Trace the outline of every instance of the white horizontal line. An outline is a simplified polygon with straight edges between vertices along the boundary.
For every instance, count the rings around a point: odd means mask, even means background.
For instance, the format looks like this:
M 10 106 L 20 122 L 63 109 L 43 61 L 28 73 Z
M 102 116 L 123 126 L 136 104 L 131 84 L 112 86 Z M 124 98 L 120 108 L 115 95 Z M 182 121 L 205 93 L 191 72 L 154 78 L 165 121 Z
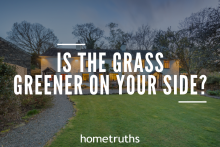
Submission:
M 207 101 L 178 101 L 178 103 L 207 103 Z
M 56 44 L 59 45 L 86 45 L 84 44 Z

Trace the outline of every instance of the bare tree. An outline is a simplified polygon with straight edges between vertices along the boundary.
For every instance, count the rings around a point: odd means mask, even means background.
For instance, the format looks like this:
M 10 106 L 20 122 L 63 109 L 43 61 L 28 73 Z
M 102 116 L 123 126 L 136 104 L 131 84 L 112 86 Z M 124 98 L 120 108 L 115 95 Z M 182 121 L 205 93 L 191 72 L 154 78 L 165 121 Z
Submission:
M 51 29 L 48 29 L 46 28 L 42 25 L 38 23 L 34 23 L 32 24 L 28 22 L 24 21 L 20 22 L 22 23 L 14 23 L 11 31 L 7 33 L 8 35 L 8 39 L 19 47 L 26 50 L 31 53 L 36 53 L 39 57 L 39 55 L 47 50 L 48 49 L 57 46 L 58 40 L 57 38 Z
M 95 44 L 95 49 L 108 49 L 108 45 L 104 42 L 106 41 L 98 41 L 100 42 Z
M 128 45 L 132 38 L 132 33 L 130 32 L 126 33 L 119 28 L 118 29 L 118 24 L 112 22 L 106 25 L 106 28 L 107 26 L 110 30 L 110 35 L 104 38 L 108 41 L 109 47 L 111 49 L 120 49 L 121 45 L 124 43 L 126 43 Z
M 154 42 L 154 38 L 156 34 L 156 31 L 151 29 L 149 25 L 141 25 L 143 26 L 139 27 L 137 31 L 133 37 L 134 42 L 137 49 L 140 50 L 150 50 L 152 47 Z
M 93 23 L 87 23 L 83 24 L 78 24 L 73 27 L 73 30 L 72 34 L 80 40 L 80 41 L 85 43 L 86 44 L 86 48 L 89 49 L 94 49 L 97 42 L 98 41 L 103 37 L 104 31 L 95 26 Z

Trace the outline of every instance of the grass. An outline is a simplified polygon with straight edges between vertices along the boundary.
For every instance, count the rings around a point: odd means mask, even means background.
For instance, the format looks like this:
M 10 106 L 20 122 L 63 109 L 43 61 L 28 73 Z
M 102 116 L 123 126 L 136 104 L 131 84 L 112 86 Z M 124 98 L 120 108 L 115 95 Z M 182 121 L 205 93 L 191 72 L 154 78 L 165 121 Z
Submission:
M 10 131 L 10 129 L 5 129 L 7 130 L 2 130 L 0 133 L 1 134 L 3 134 Z
M 161 92 L 157 92 L 157 95 L 138 95 L 137 93 L 133 95 L 108 95 L 110 96 L 99 95 L 91 96 L 93 95 L 72 96 L 71 99 L 76 105 L 74 106 L 77 110 L 76 116 L 71 119 L 64 129 L 61 130 L 51 145 L 52 147 L 69 146 L 95 146 L 156 146 L 160 147 L 171 146 L 193 147 L 202 146 L 220 146 L 220 100 L 202 96 L 193 96 L 189 94 L 183 96 L 177 95 L 165 95 Z M 120 143 L 80 143 L 80 135 L 87 136 L 100 136 L 102 137 L 111 135 L 120 137 L 131 134 L 133 136 L 139 136 L 140 143 Z M 178 104 L 179 100 L 194 101 L 199 101 L 206 100 L 207 104 Z
M 27 116 L 30 116 L 35 115 L 39 113 L 39 110 L 34 109 L 32 110 L 31 110 L 27 112 Z
M 35 109 L 28 111 L 26 115 L 23 117 L 21 118 L 24 119 L 28 119 L 34 115 L 39 114 L 41 112 L 39 110 Z

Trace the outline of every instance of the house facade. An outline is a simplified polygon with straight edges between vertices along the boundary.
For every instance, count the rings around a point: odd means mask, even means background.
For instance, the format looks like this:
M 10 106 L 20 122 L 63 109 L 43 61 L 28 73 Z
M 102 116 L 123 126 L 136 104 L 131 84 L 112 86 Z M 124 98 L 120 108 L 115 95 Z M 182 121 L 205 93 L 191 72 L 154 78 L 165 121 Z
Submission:
M 157 52 L 156 51 L 144 50 L 128 50 L 124 49 L 127 47 L 122 47 L 121 50 L 110 50 L 98 49 L 100 50 L 94 49 L 82 49 L 79 47 L 75 49 L 71 49 L 53 48 L 48 50 L 40 56 L 41 58 L 41 69 L 42 75 L 49 75 L 47 74 L 54 75 L 62 75 L 64 81 L 66 75 L 81 75 L 83 81 L 82 85 L 87 85 L 87 86 L 91 85 L 89 80 L 91 75 L 97 75 L 98 77 L 106 73 L 103 73 L 99 72 L 99 52 L 106 52 L 106 56 L 103 57 L 103 60 L 105 60 L 105 63 L 109 64 L 110 68 L 114 67 L 113 66 L 113 57 L 114 53 L 118 52 L 122 55 L 122 60 L 118 60 L 117 62 L 121 62 L 122 64 L 122 72 L 118 72 L 110 71 L 109 76 L 111 84 L 112 83 L 117 82 L 117 80 L 116 75 L 117 75 L 121 76 L 122 74 L 127 75 L 131 74 L 132 75 L 146 75 L 146 82 L 148 81 L 147 76 L 148 75 L 154 75 L 156 78 L 156 88 L 161 88 L 165 85 L 163 81 L 163 76 L 166 75 L 170 75 L 173 79 L 174 75 L 177 75 L 177 81 L 179 81 L 179 62 L 174 60 L 169 60 L 165 57 L 161 59 L 161 63 L 162 62 L 164 67 L 163 71 L 159 73 L 155 71 L 155 66 L 159 66 L 155 58 L 155 56 Z M 123 64 L 123 56 L 124 52 L 128 52 L 132 55 L 132 59 L 131 66 L 133 71 L 136 57 L 136 53 L 139 52 L 141 53 L 143 68 L 148 65 L 147 61 L 145 59 L 145 54 L 149 52 L 151 52 L 154 56 L 151 60 L 152 63 L 154 67 L 153 71 L 149 73 L 144 70 L 141 72 L 139 71 L 135 73 L 133 72 L 124 72 L 123 69 L 124 69 Z M 60 52 L 62 57 L 64 53 L 68 52 L 71 54 L 71 58 L 68 59 L 71 65 L 71 71 L 68 73 L 64 72 L 62 68 L 61 67 L 61 72 L 57 72 L 57 53 Z M 96 72 L 88 72 L 88 53 L 96 53 Z M 86 56 L 84 56 L 84 62 L 83 69 L 84 67 L 84 72 L 80 72 L 80 57 L 78 56 L 78 52 L 86 52 Z M 169 82 L 172 88 L 174 84 L 172 79 Z M 74 78 L 72 78 L 70 82 L 73 86 L 74 84 Z M 65 66 L 65 63 L 62 58 L 62 66 Z M 53 85 L 53 78 L 50 79 L 51 85 Z M 126 77 L 125 80 L 124 84 L 126 87 Z M 103 64 L 103 68 L 105 68 L 104 66 Z M 179 83 L 178 86 L 179 88 Z

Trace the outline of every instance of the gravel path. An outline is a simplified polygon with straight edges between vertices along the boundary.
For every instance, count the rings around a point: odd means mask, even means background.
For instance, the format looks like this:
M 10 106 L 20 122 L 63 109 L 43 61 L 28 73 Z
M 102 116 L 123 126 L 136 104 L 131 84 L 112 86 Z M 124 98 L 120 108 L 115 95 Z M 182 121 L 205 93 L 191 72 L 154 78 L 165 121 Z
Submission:
M 67 96 L 63 95 L 58 95 L 54 97 L 54 106 L 50 108 L 47 109 L 38 115 L 35 119 L 30 121 L 27 125 L 20 127 L 11 131 L 4 137 L 0 138 L 0 147 L 41 147 L 45 145 L 66 123 L 69 118 L 73 116 L 73 106 L 71 102 L 67 99 Z

